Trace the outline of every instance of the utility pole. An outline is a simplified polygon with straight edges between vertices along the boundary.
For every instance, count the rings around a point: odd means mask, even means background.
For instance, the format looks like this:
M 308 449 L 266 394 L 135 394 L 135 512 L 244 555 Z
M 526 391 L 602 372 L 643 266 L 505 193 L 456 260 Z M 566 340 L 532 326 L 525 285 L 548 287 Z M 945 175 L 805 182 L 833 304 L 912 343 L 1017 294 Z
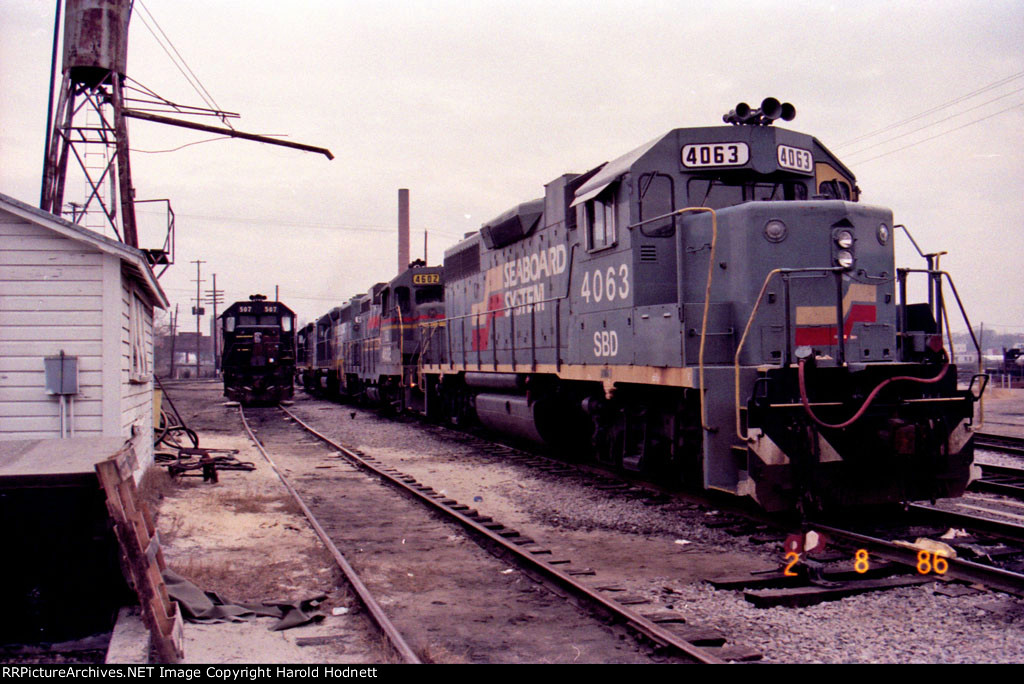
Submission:
M 193 313 L 196 317 L 196 378 L 200 378 L 201 358 L 201 319 L 205 312 L 204 308 L 201 305 L 200 286 L 203 281 L 200 275 L 200 270 L 201 264 L 207 262 L 200 260 L 194 260 L 197 270 L 196 287 L 197 287 L 195 300 L 196 304 L 193 308 Z
M 170 359 L 170 379 L 175 379 L 175 348 L 178 320 L 178 304 L 176 304 L 175 311 L 171 321 L 171 336 Z
M 223 290 L 218 290 L 216 282 L 216 274 L 212 274 L 213 290 L 206 290 L 206 302 L 212 304 L 213 308 L 213 324 L 211 332 L 213 339 L 214 367 L 215 372 L 220 370 L 219 340 L 218 335 L 219 326 L 217 324 L 217 305 L 223 302 Z

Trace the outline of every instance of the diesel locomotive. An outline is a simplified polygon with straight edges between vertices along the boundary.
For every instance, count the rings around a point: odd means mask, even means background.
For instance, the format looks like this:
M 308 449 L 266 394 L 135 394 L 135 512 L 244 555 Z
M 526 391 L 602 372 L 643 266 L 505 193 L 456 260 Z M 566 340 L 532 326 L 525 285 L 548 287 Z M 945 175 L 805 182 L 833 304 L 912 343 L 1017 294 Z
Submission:
M 795 109 L 768 97 L 757 110 L 742 104 L 725 116 L 725 126 L 676 129 L 586 173 L 562 175 L 544 186 L 544 196 L 511 208 L 445 252 L 443 269 L 417 266 L 337 308 L 314 325 L 303 377 L 309 389 L 375 401 L 460 423 L 476 422 L 624 469 L 752 499 L 765 510 L 832 508 L 960 495 L 973 475 L 972 408 L 985 380 L 976 377 L 962 390 L 941 338 L 948 325 L 946 295 L 956 292 L 947 274 L 933 268 L 897 269 L 894 258 L 895 223 L 891 209 L 862 204 L 854 174 L 815 137 L 771 125 L 794 117 Z M 908 303 L 908 283 L 920 279 L 928 301 Z
M 280 302 L 268 301 L 264 295 L 251 295 L 249 301 L 236 302 L 227 308 L 220 317 L 223 342 L 222 367 L 225 397 L 246 404 L 275 402 L 293 397 L 295 366 L 295 313 Z

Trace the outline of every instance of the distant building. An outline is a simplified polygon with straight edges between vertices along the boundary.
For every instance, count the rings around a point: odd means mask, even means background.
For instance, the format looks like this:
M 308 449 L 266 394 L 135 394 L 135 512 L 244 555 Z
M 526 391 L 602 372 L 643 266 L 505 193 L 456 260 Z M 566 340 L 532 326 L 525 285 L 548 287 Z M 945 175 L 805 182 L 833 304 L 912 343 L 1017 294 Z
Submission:
M 955 361 L 960 367 L 972 367 L 976 368 L 978 363 L 978 353 L 974 346 L 966 343 L 953 343 L 953 349 Z
M 196 358 L 196 332 L 179 332 L 172 341 L 169 336 L 158 341 L 157 356 L 157 369 L 162 377 L 172 377 L 177 379 L 192 378 L 197 377 Z M 198 373 L 198 377 L 212 377 L 216 375 L 213 337 L 200 335 L 199 342 L 199 349 L 200 361 Z M 173 352 L 173 365 L 170 361 Z
M 45 440 L 67 438 L 117 438 L 133 442 L 140 472 L 153 460 L 153 310 L 167 308 L 168 301 L 141 251 L 76 225 L 0 193 L 0 418 L 0 440 Z

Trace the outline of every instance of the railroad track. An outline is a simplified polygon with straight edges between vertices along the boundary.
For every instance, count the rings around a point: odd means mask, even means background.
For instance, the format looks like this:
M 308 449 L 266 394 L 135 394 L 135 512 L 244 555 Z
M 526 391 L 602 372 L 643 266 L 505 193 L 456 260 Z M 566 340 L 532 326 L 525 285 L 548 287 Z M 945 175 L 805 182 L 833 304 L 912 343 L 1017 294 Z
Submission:
M 982 473 L 981 478 L 971 483 L 970 490 L 1000 494 L 1020 500 L 1024 500 L 1024 469 L 980 463 Z
M 508 562 L 515 562 L 524 574 L 530 576 L 530 591 L 536 593 L 535 579 L 570 600 L 559 609 L 572 614 L 567 619 L 572 625 L 548 630 L 553 634 L 600 641 L 596 636 L 582 636 L 597 631 L 609 633 L 623 626 L 637 638 L 639 643 L 653 647 L 659 658 L 677 662 L 717 663 L 723 661 L 709 649 L 698 646 L 680 635 L 679 630 L 694 630 L 689 626 L 660 623 L 602 595 L 598 590 L 579 581 L 566 560 L 553 557 L 549 550 L 499 523 L 419 483 L 413 478 L 383 464 L 371 457 L 350 450 L 326 437 L 284 407 L 254 411 L 258 425 L 255 431 L 246 426 L 255 442 L 271 441 L 283 450 L 296 441 L 299 428 L 316 438 L 322 449 L 315 471 L 310 471 L 311 459 L 306 455 L 302 459 L 290 458 L 287 467 L 306 474 L 294 486 L 267 453 L 268 459 L 339 563 L 353 567 L 338 548 L 346 545 L 334 542 L 339 536 L 360 539 L 359 558 L 392 523 L 393 513 L 401 505 L 393 500 L 397 491 L 407 507 L 410 499 L 444 517 L 446 524 L 456 523 L 470 537 L 484 545 L 491 553 Z M 361 476 L 359 486 L 352 483 L 354 467 L 387 485 L 392 499 L 385 503 L 355 502 L 356 508 L 341 506 L 343 499 L 353 499 L 371 489 L 381 489 L 380 485 L 371 488 Z M 425 557 L 403 561 L 408 568 L 428 566 L 440 551 L 426 542 L 427 533 L 410 534 L 409 545 L 405 536 L 387 552 L 394 553 L 396 547 L 426 547 Z M 503 589 L 496 573 L 491 575 L 490 584 L 476 589 L 477 598 L 486 598 L 490 610 L 500 610 L 502 605 L 513 606 L 520 597 L 501 598 Z M 426 628 L 440 630 L 473 621 L 465 618 L 454 620 L 450 610 L 434 611 L 441 619 L 431 624 L 431 611 L 427 610 L 428 615 L 417 616 L 418 640 L 423 643 L 423 623 L 434 625 Z M 393 642 L 387 628 L 381 627 L 395 649 L 408 662 L 415 662 L 415 649 L 408 646 L 410 640 L 397 633 Z M 598 616 L 601 621 L 600 629 L 581 627 L 578 609 L 571 604 L 583 607 L 589 615 Z M 616 649 L 622 652 L 621 637 L 612 635 L 609 644 L 592 652 L 615 658 Z M 360 523 L 360 518 L 368 518 L 369 529 L 358 532 L 351 527 Z M 639 660 L 622 653 L 623 662 L 651 662 L 647 655 Z M 367 612 L 376 618 L 378 612 L 386 618 L 384 611 L 368 607 L 374 603 L 368 603 Z M 338 471 L 341 462 L 355 466 L 343 473 Z M 375 515 L 384 505 L 389 509 L 388 517 Z M 391 605 L 412 599 L 390 597 Z M 530 619 L 536 619 L 541 609 L 533 608 Z M 318 518 L 327 518 L 331 524 L 323 523 Z M 393 618 L 394 623 L 402 623 L 402 618 Z M 471 652 L 469 658 L 483 657 Z M 276 456 L 278 461 L 286 460 L 284 456 Z M 513 571 L 501 570 L 502 576 Z M 398 517 L 405 523 L 405 513 Z M 290 425 L 280 427 L 286 419 Z M 329 485 L 331 479 L 340 480 Z M 492 614 L 486 620 L 496 619 Z
M 254 432 L 245 416 L 244 410 L 239 404 L 239 415 L 247 434 L 282 482 L 332 556 L 362 605 L 394 651 L 399 655 L 405 664 L 421 664 L 420 660 L 388 617 L 379 603 L 321 525 L 306 503 L 274 461 Z
M 914 528 L 929 527 L 935 538 L 953 528 L 964 530 L 969 534 L 951 543 L 964 556 L 953 560 L 951 571 L 934 577 L 982 584 L 1024 597 L 1024 509 L 1016 512 L 994 500 L 968 495 L 954 503 L 958 511 L 921 504 L 910 504 L 906 511 L 914 516 L 885 534 L 846 529 L 840 525 L 808 523 L 804 527 L 829 534 L 834 542 L 846 542 L 849 552 L 845 562 L 849 569 L 840 569 L 831 575 L 841 582 L 821 581 L 821 597 L 843 596 L 843 588 L 835 588 L 835 584 L 844 584 L 847 589 L 855 590 L 860 579 L 854 569 L 857 548 L 869 548 L 875 559 L 884 561 L 887 566 L 903 566 L 903 573 L 918 574 L 923 565 L 918 557 L 919 550 L 903 546 L 893 540 L 910 536 L 912 540 L 925 534 L 908 534 Z M 755 510 L 735 506 L 735 501 L 702 501 L 706 505 L 721 510 L 724 514 L 708 522 L 713 526 L 731 529 L 732 534 L 744 534 L 746 529 L 770 538 L 772 533 L 764 534 L 766 527 L 775 527 L 781 539 L 783 531 L 793 531 L 795 525 L 792 519 L 779 520 Z M 690 494 L 671 491 L 652 483 L 621 479 L 603 469 L 585 468 L 606 482 L 609 490 L 662 502 L 680 501 L 691 503 L 701 498 Z M 983 476 L 978 482 L 979 490 L 1024 499 L 1024 470 L 981 464 Z M 522 452 L 516 458 L 527 464 L 535 463 L 546 469 L 556 469 L 559 462 Z M 760 585 L 769 586 L 776 579 L 786 583 L 784 572 L 763 574 L 748 586 Z M 809 591 L 793 601 L 781 600 L 778 605 L 803 606 L 814 602 Z M 899 569 L 888 567 L 877 584 L 881 589 L 888 585 L 886 578 L 900 574 Z M 744 584 L 738 581 L 711 582 L 719 588 L 737 588 Z M 894 578 L 889 584 L 895 587 L 911 583 Z M 867 586 L 876 580 L 872 578 L 862 582 Z M 1014 569 L 1000 568 L 1000 562 Z M 833 559 L 841 554 L 831 553 Z
M 812 526 L 815 531 L 828 535 L 832 541 L 845 542 L 848 548 L 868 551 L 864 557 L 868 566 L 877 559 L 912 568 L 920 575 L 938 580 L 957 580 L 969 584 L 980 584 L 990 588 L 1019 596 L 1024 596 L 1024 569 L 1018 560 L 1015 564 L 1020 570 L 1009 570 L 998 567 L 993 563 L 1013 557 L 1020 558 L 1024 550 L 1021 546 L 1009 546 L 1002 542 L 968 533 L 967 537 L 948 539 L 947 543 L 959 553 L 968 550 L 975 558 L 947 555 L 942 551 L 911 547 L 897 540 L 904 535 L 889 533 L 879 537 L 877 533 L 862 532 L 815 522 Z M 855 561 L 857 557 L 855 550 L 850 557 Z
M 975 447 L 982 447 L 987 449 L 1017 456 L 1024 456 L 1024 439 L 990 433 L 976 432 L 974 436 Z
M 910 505 L 913 520 L 884 532 L 868 528 L 848 529 L 841 523 L 808 523 L 804 527 L 826 533 L 834 544 L 843 547 L 843 553 L 832 552 L 833 560 L 842 557 L 829 573 L 854 594 L 860 585 L 875 588 L 913 584 L 915 579 L 927 580 L 919 570 L 918 550 L 899 545 L 893 540 L 909 537 L 911 542 L 920 536 L 937 537 L 951 528 L 967 529 L 970 535 L 955 541 L 961 557 L 948 561 L 944 558 L 938 561 L 941 567 L 948 563 L 949 569 L 940 575 L 931 572 L 931 579 L 950 580 L 978 583 L 1019 595 L 1024 595 L 1024 566 L 1019 571 L 1000 569 L 998 563 L 1024 557 L 1024 527 L 1008 521 L 1001 522 L 962 510 L 958 512 L 921 505 Z M 480 451 L 553 474 L 578 473 L 594 480 L 593 486 L 606 490 L 610 496 L 624 496 L 655 504 L 694 503 L 719 510 L 722 514 L 709 519 L 709 526 L 722 528 L 730 534 L 778 538 L 779 542 L 801 526 L 792 519 L 781 520 L 736 505 L 735 501 L 711 500 L 661 487 L 657 483 L 625 477 L 596 466 L 572 464 L 475 435 L 429 424 L 426 429 L 458 440 Z M 835 589 L 836 582 L 824 580 L 821 587 L 810 586 L 792 603 L 782 598 L 777 605 L 799 606 L 843 595 L 843 589 Z M 780 551 L 780 573 L 763 573 L 747 582 L 752 587 L 793 584 L 782 572 L 784 555 Z M 853 570 L 858 549 L 867 550 L 867 565 L 873 568 L 881 563 L 888 567 L 881 575 L 870 573 L 871 579 L 863 579 Z M 990 469 L 984 480 L 1004 479 L 1005 471 Z M 740 588 L 745 584 L 737 577 L 735 583 L 712 583 L 721 588 Z M 963 503 L 968 507 L 984 508 L 984 501 L 971 499 Z M 911 535 L 910 529 L 928 527 L 927 532 Z M 812 596 L 820 589 L 820 598 Z
M 962 585 L 945 589 L 947 593 L 971 592 L 963 584 L 985 587 L 1024 597 L 1024 528 L 1013 523 L 998 522 L 989 518 L 912 503 L 900 516 L 889 515 L 880 520 L 859 519 L 855 526 L 845 521 L 808 521 L 801 527 L 804 533 L 813 533 L 827 539 L 827 547 L 810 553 L 799 547 L 785 557 L 790 561 L 776 572 L 720 578 L 711 582 L 718 589 L 743 590 L 746 600 L 760 607 L 786 606 L 799 607 L 870 591 L 885 590 L 937 581 Z

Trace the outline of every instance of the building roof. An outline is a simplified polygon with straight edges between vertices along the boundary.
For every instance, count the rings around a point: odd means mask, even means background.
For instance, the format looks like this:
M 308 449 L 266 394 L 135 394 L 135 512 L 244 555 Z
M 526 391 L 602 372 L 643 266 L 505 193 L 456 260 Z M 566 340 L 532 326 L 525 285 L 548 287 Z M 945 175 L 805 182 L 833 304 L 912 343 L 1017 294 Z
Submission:
M 152 302 L 157 308 L 165 309 L 169 306 L 169 302 L 150 266 L 143 251 L 70 222 L 51 213 L 37 208 L 0 193 L 0 208 L 33 223 L 49 229 L 69 239 L 89 244 L 103 252 L 118 256 L 126 268 L 148 291 Z

